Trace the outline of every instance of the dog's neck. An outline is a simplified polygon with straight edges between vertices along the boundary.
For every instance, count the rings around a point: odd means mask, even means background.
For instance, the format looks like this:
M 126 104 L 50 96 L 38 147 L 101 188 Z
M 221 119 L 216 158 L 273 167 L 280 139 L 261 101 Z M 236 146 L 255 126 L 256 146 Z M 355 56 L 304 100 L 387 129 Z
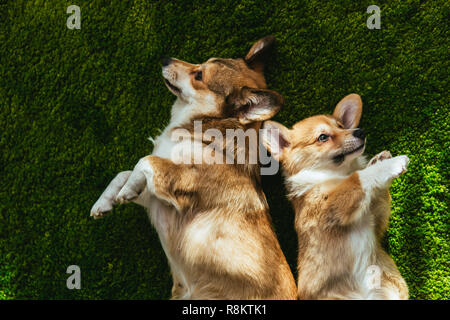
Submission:
M 365 167 L 367 163 L 365 156 L 360 156 L 346 164 L 345 164 L 338 169 L 334 168 L 305 168 L 287 178 L 286 181 L 286 186 L 289 192 L 289 197 L 294 198 L 301 197 L 307 192 L 315 186 L 331 180 L 342 179 L 347 177 L 356 171 Z
M 215 110 L 215 104 L 209 103 L 191 101 L 187 101 L 178 97 L 177 98 L 172 106 L 171 111 L 170 122 L 165 127 L 160 130 L 160 135 L 155 137 L 149 137 L 149 139 L 154 145 L 152 154 L 165 158 L 170 159 L 172 150 L 177 144 L 177 142 L 173 140 L 172 133 L 173 135 L 173 130 L 190 124 L 194 118 L 202 114 L 208 110 Z
M 216 101 L 212 98 L 214 97 L 204 99 L 204 101 L 186 101 L 182 99 L 177 97 L 177 98 L 171 109 L 171 117 L 169 125 L 171 127 L 178 127 L 186 124 L 192 121 L 192 119 L 197 118 L 205 114 L 214 114 L 217 109 Z
M 212 140 L 203 134 L 209 129 L 214 129 L 221 132 L 224 139 L 224 143 L 221 149 L 224 155 L 224 159 L 226 159 L 226 132 L 228 129 L 235 130 L 243 130 L 244 132 L 249 129 L 253 129 L 256 133 L 261 126 L 261 122 L 254 122 L 247 124 L 241 124 L 237 118 L 223 118 L 223 116 L 217 113 L 220 108 L 216 104 L 217 102 L 211 98 L 210 101 L 194 102 L 189 102 L 178 98 L 172 107 L 170 124 L 164 130 L 163 135 L 171 136 L 173 130 L 182 129 L 186 129 L 191 133 L 192 141 L 196 141 L 201 143 L 205 146 L 214 146 L 214 143 L 210 144 Z M 259 169 L 260 167 L 258 163 L 254 164 L 247 163 L 250 158 L 249 154 L 250 150 L 248 145 L 246 145 L 245 156 L 245 163 L 238 164 L 237 157 L 237 151 L 234 155 L 235 159 L 232 159 L 230 165 L 242 172 L 251 175 L 253 180 L 259 180 Z M 194 133 L 197 120 L 201 123 L 201 136 L 197 137 Z M 256 144 L 259 145 L 259 140 Z

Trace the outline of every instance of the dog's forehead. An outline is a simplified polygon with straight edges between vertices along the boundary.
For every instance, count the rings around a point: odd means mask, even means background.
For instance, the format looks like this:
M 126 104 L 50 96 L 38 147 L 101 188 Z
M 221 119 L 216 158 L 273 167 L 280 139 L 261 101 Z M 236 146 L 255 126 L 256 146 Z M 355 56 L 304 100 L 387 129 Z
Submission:
M 332 116 L 324 115 L 316 115 L 318 116 L 313 116 L 296 123 L 293 127 L 294 130 L 304 130 L 309 131 L 314 128 L 316 127 L 323 126 L 331 126 L 336 123 L 336 121 Z
M 214 57 L 209 59 L 208 59 L 205 64 L 207 64 L 210 66 L 219 67 L 223 67 L 231 69 L 238 71 L 248 68 L 246 64 L 244 63 L 243 59 L 220 58 L 219 58 Z
M 258 87 L 263 80 L 258 82 L 257 77 L 246 65 L 242 59 L 233 59 L 211 58 L 205 65 L 206 70 L 205 81 L 211 90 L 221 94 L 228 94 L 235 88 L 240 88 L 245 86 L 252 87 Z
M 212 68 L 208 69 L 208 72 L 206 76 L 205 81 L 209 89 L 219 94 L 228 95 L 235 88 L 241 87 L 245 85 L 245 83 L 243 83 L 244 77 L 240 77 L 235 71 L 230 69 L 220 67 L 218 68 Z
M 293 139 L 299 142 L 304 141 L 302 142 L 308 143 L 312 139 L 318 134 L 328 131 L 333 128 L 337 126 L 336 121 L 332 116 L 326 115 L 319 115 L 310 117 L 298 122 L 292 127 L 292 131 Z
M 233 59 L 226 59 L 214 58 L 209 60 L 205 65 L 207 72 L 213 77 L 229 78 L 229 80 L 234 81 L 238 78 L 245 78 L 249 76 L 249 68 L 244 64 L 246 63 L 241 64 Z

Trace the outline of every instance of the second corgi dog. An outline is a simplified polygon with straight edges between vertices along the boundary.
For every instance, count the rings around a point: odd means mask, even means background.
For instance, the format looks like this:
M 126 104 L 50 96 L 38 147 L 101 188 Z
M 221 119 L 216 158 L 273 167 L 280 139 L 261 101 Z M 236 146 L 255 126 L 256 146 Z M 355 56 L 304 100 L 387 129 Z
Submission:
M 388 151 L 383 151 L 367 163 L 362 155 L 365 147 L 365 132 L 357 128 L 362 112 L 362 102 L 359 95 L 351 94 L 342 99 L 335 108 L 333 115 L 318 115 L 299 122 L 289 129 L 278 123 L 271 121 L 265 122 L 263 142 L 274 157 L 281 162 L 286 180 L 289 197 L 295 209 L 295 226 L 298 236 L 299 253 L 298 258 L 298 291 L 300 299 L 408 299 L 408 289 L 394 262 L 381 246 L 380 241 L 387 227 L 390 214 L 390 201 L 389 188 L 392 180 L 406 171 L 409 160 L 407 156 L 399 156 L 392 158 Z

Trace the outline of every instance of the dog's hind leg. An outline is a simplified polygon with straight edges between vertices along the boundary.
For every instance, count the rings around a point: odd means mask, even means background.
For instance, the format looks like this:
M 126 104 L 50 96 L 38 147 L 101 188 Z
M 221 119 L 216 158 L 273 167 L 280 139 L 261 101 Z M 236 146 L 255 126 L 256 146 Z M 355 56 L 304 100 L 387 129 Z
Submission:
M 114 205 L 117 203 L 116 198 L 122 188 L 126 183 L 130 176 L 133 171 L 123 171 L 116 175 L 116 177 L 112 180 L 96 202 L 93 206 L 91 210 L 90 215 L 96 219 L 103 217 L 109 213 L 112 210 Z

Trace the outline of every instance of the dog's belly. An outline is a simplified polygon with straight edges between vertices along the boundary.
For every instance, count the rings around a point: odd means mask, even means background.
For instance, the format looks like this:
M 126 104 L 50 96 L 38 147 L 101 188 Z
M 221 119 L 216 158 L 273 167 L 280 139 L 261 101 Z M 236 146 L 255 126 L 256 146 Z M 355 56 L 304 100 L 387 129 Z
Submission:
M 170 235 L 171 227 L 178 224 L 179 215 L 174 207 L 168 204 L 167 204 L 153 196 L 149 195 L 145 205 L 149 219 L 159 235 L 160 242 L 168 260 L 174 282 L 174 286 L 178 288 L 179 291 L 182 291 L 181 295 L 187 295 L 191 286 L 186 272 L 184 272 L 184 268 L 179 258 L 174 251 L 173 245 L 170 245 Z
M 142 198 L 141 203 L 146 209 L 149 218 L 152 224 L 155 228 L 159 236 L 162 247 L 167 257 L 171 270 L 174 281 L 174 286 L 180 288 L 181 294 L 180 298 L 189 298 L 189 294 L 191 285 L 183 266 L 179 258 L 173 250 L 173 246 L 170 245 L 169 240 L 171 232 L 171 228 L 176 227 L 180 222 L 180 217 L 175 208 L 171 205 L 153 196 L 145 189 L 140 198 Z M 152 155 L 167 159 L 174 160 L 174 149 L 180 146 L 180 142 L 172 141 L 169 135 L 171 128 L 167 127 L 159 137 L 155 140 Z

